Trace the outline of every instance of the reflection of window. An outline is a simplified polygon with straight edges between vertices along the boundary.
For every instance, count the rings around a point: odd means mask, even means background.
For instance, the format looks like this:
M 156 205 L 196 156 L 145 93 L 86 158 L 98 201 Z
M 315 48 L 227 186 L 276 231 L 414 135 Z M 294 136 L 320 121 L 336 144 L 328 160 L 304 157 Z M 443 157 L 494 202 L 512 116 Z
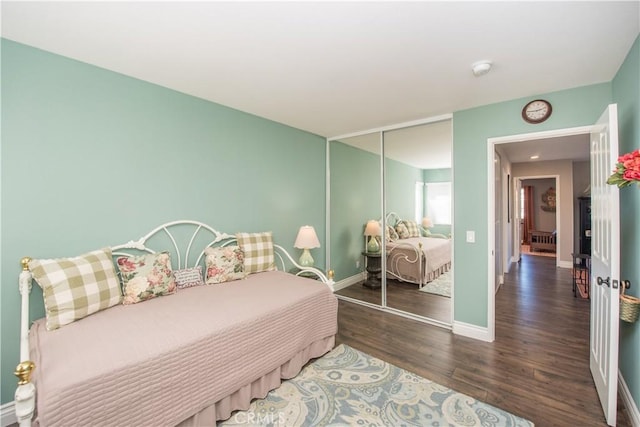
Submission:
M 444 182 L 442 183 L 426 183 L 426 215 L 431 219 L 434 224 L 451 224 L 451 182 Z
M 524 217 L 525 195 L 524 197 L 524 188 L 521 188 L 520 191 L 520 219 L 523 219 Z
M 415 182 L 415 199 L 414 216 L 417 223 L 420 224 L 423 216 L 424 196 L 424 182 Z

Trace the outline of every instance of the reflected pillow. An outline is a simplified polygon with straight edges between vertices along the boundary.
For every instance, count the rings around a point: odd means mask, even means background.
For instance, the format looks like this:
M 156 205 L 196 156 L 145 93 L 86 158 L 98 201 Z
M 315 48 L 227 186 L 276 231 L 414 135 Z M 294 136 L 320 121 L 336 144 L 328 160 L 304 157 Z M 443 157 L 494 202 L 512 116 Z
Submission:
M 387 225 L 387 237 L 386 235 L 387 241 L 394 241 L 399 239 L 400 238 L 398 234 L 395 229 L 391 225 Z
M 403 220 L 402 223 L 406 226 L 409 236 L 407 237 L 419 237 L 421 236 L 420 229 L 416 221 L 410 220 Z
M 400 239 L 405 239 L 409 237 L 410 237 L 409 232 L 404 222 L 401 222 L 396 225 L 395 229 Z

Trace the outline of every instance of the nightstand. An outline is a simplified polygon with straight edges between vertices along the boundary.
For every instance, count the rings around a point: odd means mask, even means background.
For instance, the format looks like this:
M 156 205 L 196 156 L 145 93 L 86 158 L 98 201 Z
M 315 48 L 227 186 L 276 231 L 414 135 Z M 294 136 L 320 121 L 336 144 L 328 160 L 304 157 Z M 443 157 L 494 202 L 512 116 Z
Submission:
M 365 269 L 367 273 L 367 277 L 363 283 L 363 286 L 373 289 L 379 289 L 381 286 L 381 280 L 380 275 L 382 271 L 381 264 L 381 253 L 373 253 L 365 251 L 361 254 L 365 256 L 365 263 L 366 261 Z

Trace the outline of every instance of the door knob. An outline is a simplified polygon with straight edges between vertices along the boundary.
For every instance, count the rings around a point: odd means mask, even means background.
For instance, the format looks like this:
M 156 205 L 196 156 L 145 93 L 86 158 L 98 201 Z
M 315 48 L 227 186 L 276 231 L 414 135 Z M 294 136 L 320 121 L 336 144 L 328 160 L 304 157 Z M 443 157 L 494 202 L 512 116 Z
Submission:
M 610 286 L 610 277 L 608 277 L 605 279 L 601 278 L 603 277 L 598 276 L 597 279 L 597 284 L 600 285 L 606 284 L 609 288 Z

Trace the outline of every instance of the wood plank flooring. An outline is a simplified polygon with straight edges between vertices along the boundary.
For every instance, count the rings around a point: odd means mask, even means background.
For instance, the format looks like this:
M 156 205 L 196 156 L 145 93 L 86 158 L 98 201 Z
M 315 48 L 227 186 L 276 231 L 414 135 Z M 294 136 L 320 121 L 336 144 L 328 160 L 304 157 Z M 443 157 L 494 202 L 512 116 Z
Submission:
M 601 408 L 589 369 L 589 300 L 574 298 L 571 288 L 571 270 L 555 268 L 555 258 L 536 257 L 524 255 L 520 264 L 514 264 L 503 285 L 496 296 L 496 340 L 492 344 L 456 335 L 443 329 L 340 300 L 338 343 L 343 343 L 463 393 L 533 421 L 538 426 L 606 426 Z M 618 398 L 618 427 L 631 426 L 625 409 Z
M 419 291 L 418 285 L 410 283 L 393 280 L 387 280 L 387 303 L 389 307 L 430 318 L 449 324 L 451 323 L 451 298 Z M 336 291 L 336 294 L 346 296 L 374 304 L 381 305 L 381 289 L 370 289 L 363 286 L 361 282 Z

